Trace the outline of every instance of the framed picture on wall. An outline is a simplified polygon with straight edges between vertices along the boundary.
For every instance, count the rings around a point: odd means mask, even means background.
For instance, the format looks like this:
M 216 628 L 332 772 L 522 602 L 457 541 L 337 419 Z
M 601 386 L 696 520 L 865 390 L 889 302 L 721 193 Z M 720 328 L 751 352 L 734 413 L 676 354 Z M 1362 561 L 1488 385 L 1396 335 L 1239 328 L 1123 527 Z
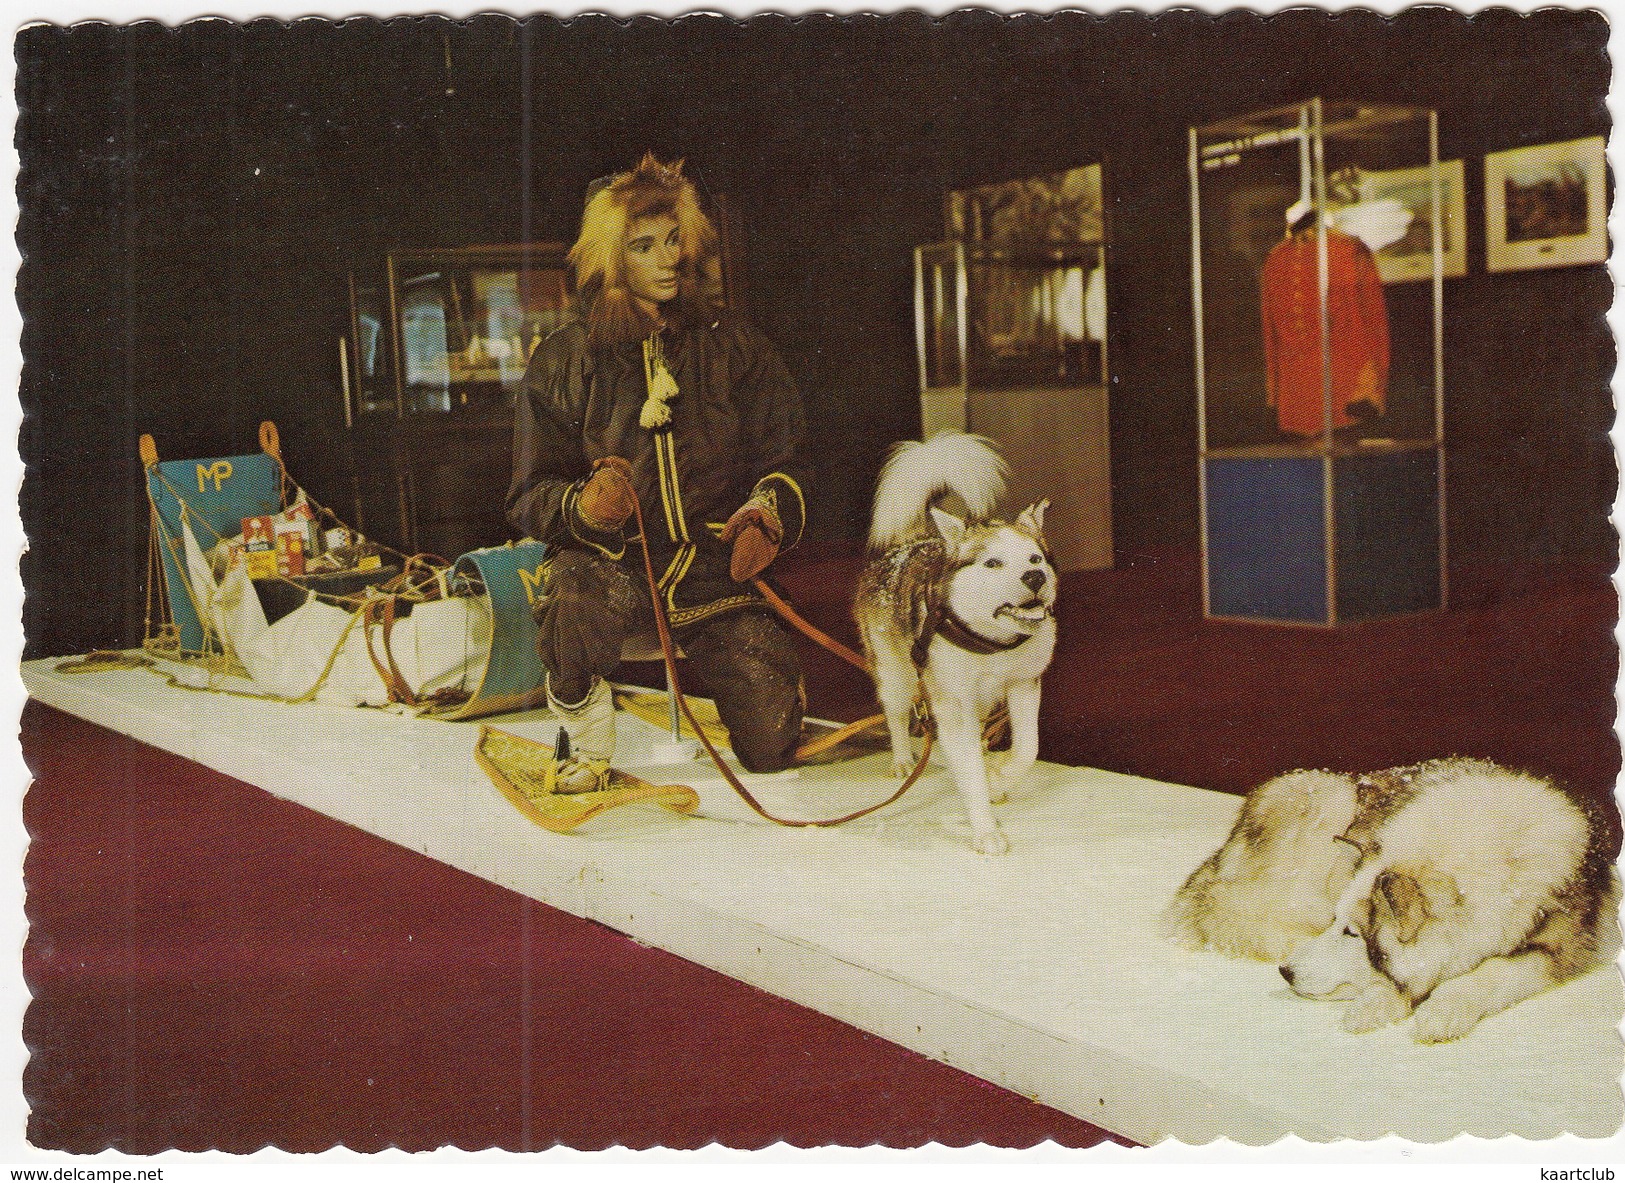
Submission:
M 1433 277 L 1433 201 L 1431 168 L 1424 166 L 1363 174 L 1357 181 L 1358 203 L 1333 214 L 1334 223 L 1363 238 L 1361 219 L 1393 219 L 1393 230 L 1371 241 L 1380 276 L 1385 283 L 1427 280 Z M 1442 249 L 1442 273 L 1445 278 L 1464 276 L 1467 270 L 1464 163 L 1457 159 L 1439 162 L 1440 184 L 1440 238 Z
M 1606 171 L 1604 139 L 1599 136 L 1491 153 L 1485 159 L 1486 219 L 1486 258 L 1489 271 L 1508 271 L 1606 262 L 1608 247 L 1606 220 Z

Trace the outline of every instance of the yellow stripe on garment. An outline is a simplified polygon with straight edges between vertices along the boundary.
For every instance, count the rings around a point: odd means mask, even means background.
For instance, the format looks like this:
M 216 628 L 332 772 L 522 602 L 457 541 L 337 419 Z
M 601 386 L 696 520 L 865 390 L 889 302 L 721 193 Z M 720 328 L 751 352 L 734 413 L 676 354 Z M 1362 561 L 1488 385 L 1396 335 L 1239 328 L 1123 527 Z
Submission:
M 734 609 L 763 602 L 757 597 L 750 594 L 740 594 L 687 609 L 672 609 L 670 613 L 670 623 L 674 628 L 691 624 Z
M 676 613 L 675 593 L 677 587 L 686 575 L 697 553 L 697 548 L 690 543 L 681 547 L 660 583 L 660 587 L 663 593 L 668 612 Z
M 686 521 L 679 479 L 679 473 L 676 457 L 675 433 L 668 433 L 668 462 L 675 514 L 682 541 L 686 542 L 690 541 Z
M 763 478 L 759 485 L 771 480 L 778 480 L 784 482 L 794 494 L 798 503 L 798 523 L 797 538 L 786 543 L 784 548 L 788 549 L 796 544 L 804 531 L 807 512 L 805 495 L 798 482 L 787 474 L 780 472 L 773 472 Z
M 674 541 L 678 540 L 678 532 L 674 517 L 673 494 L 667 478 L 667 456 L 670 436 L 670 432 L 658 432 L 655 436 L 655 445 L 657 465 L 657 475 L 660 489 L 662 506 L 665 517 L 668 538 Z
M 689 541 L 678 482 L 674 440 L 671 431 L 662 431 L 656 435 L 657 470 L 659 474 L 663 508 L 669 537 L 673 542 L 685 542 Z
M 688 547 L 679 547 L 665 569 L 657 580 L 657 588 L 663 592 L 679 577 L 680 571 L 684 564 Z

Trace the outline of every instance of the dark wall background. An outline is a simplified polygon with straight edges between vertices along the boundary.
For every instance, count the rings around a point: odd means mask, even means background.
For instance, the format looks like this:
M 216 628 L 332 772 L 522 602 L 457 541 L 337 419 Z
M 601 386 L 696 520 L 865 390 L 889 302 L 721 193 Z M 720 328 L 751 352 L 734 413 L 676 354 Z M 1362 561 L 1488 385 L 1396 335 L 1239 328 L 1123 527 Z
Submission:
M 1613 347 L 1603 319 L 1612 288 L 1602 266 L 1490 275 L 1483 266 L 1482 156 L 1490 151 L 1608 132 L 1606 22 L 1594 11 L 1484 12 L 1472 18 L 1430 8 L 1384 18 L 1368 13 L 995 16 L 640 20 L 372 20 L 29 27 L 17 36 L 24 369 L 22 382 L 27 656 L 139 642 L 148 529 L 135 440 L 150 431 L 168 458 L 252 450 L 259 420 L 276 419 L 292 469 L 318 499 L 345 513 L 352 489 L 336 357 L 349 269 L 378 262 L 389 248 L 572 238 L 585 183 L 652 150 L 687 157 L 690 171 L 744 216 L 751 315 L 783 349 L 808 401 L 821 475 L 815 530 L 826 538 L 857 538 L 884 446 L 917 431 L 911 248 L 940 237 L 944 190 L 1102 160 L 1110 199 L 1115 521 L 1119 561 L 1197 542 L 1185 130 L 1189 125 L 1313 95 L 1432 105 L 1440 111 L 1441 157 L 1467 160 L 1470 275 L 1446 282 L 1452 555 L 1459 561 L 1611 560 Z

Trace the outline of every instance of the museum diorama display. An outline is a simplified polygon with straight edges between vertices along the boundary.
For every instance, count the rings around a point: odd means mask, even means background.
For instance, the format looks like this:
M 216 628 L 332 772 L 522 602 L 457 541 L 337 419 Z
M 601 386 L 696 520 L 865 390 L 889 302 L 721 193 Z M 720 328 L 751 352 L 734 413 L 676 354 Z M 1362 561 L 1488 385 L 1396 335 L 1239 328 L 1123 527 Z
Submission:
M 1459 244 L 1462 219 L 1448 217 L 1446 172 L 1438 162 L 1436 115 L 1420 108 L 1316 100 L 1193 128 L 1189 135 L 1204 604 L 1207 616 L 1327 626 L 1442 607 L 1445 599 L 1442 305 L 1447 239 Z M 1450 194 L 1461 200 L 1458 161 Z
M 1402 1140 L 1612 1138 L 1625 1126 L 1613 901 L 1616 811 L 1607 445 L 1605 57 L 1597 23 L 1475 20 L 1330 20 L 1073 20 L 857 26 L 845 21 L 306 23 L 291 50 L 269 29 L 101 44 L 94 28 L 27 38 L 66 69 L 32 76 L 29 308 L 28 711 L 32 1020 L 29 1138 L 42 1151 L 418 1146 L 1097 1145 L 1108 1151 Z M 173 950 L 198 947 L 192 1009 L 166 1013 Z M 570 1087 L 599 1062 L 619 1105 L 571 1107 Z M 426 1060 L 369 1014 L 404 998 Z M 853 1082 L 878 1079 L 907 1105 L 849 1105 Z M 131 1063 L 119 1023 L 134 1014 L 154 1055 Z M 240 1105 L 232 1082 L 262 1063 L 275 1071 Z M 242 885 L 266 854 L 296 871 Z
M 923 433 L 926 439 L 943 430 L 971 431 L 996 441 L 1011 466 L 1009 504 L 1017 506 L 1048 496 L 1053 520 L 1067 522 L 1067 530 L 1056 532 L 1056 562 L 1062 570 L 1100 569 L 1113 562 L 1109 450 L 1106 255 L 1101 166 L 1092 165 L 1050 175 L 954 192 L 946 200 L 947 241 L 916 249 L 916 326 Z

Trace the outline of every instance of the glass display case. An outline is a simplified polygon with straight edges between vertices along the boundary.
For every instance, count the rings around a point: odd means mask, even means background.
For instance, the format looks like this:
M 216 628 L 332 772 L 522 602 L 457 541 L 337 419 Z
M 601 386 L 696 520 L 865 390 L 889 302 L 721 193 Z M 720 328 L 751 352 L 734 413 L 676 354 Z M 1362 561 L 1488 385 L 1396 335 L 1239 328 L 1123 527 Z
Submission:
M 451 558 L 477 547 L 499 544 L 510 536 L 503 508 L 511 462 L 512 408 L 532 349 L 567 316 L 569 293 L 564 247 L 548 244 L 518 244 L 450 249 L 393 251 L 376 268 L 350 276 L 348 332 L 340 345 L 340 376 L 355 476 L 352 524 L 366 535 L 404 551 Z
M 949 194 L 946 219 L 952 240 L 916 249 L 916 328 L 923 436 L 947 429 L 968 430 L 994 439 L 1011 469 L 1005 509 L 1011 514 L 1043 497 L 1050 500 L 1051 541 L 1061 570 L 1097 569 L 1112 565 L 1107 386 L 1105 248 L 1098 164 L 1062 173 Z
M 1323 626 L 1442 607 L 1445 599 L 1442 314 L 1447 238 L 1461 235 L 1460 219 L 1448 220 L 1434 112 L 1427 109 L 1313 100 L 1191 129 L 1189 147 L 1205 611 L 1211 617 L 1282 621 Z
M 440 250 L 399 250 L 387 255 L 382 273 L 352 275 L 350 333 L 343 358 L 348 420 L 370 415 L 404 418 L 415 414 L 510 406 L 535 343 L 561 323 L 568 303 L 568 274 L 562 247 L 554 245 L 502 245 Z

